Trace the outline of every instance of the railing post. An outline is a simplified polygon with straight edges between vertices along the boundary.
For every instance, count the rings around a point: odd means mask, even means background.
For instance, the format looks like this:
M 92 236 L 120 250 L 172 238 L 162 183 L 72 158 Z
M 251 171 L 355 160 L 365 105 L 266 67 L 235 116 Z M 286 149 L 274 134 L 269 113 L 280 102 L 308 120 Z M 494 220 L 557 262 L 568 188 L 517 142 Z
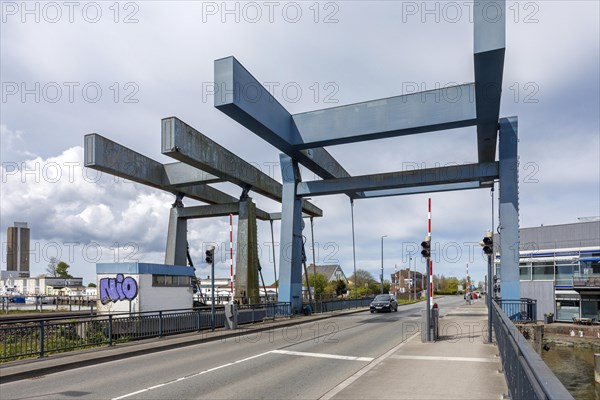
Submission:
M 109 346 L 112 346 L 113 344 L 113 337 L 112 330 L 113 332 L 112 325 L 112 320 L 113 322 L 112 314 L 109 314 L 108 317 L 108 330 L 109 342 Z
M 45 339 L 44 330 L 45 332 L 44 326 L 44 322 L 42 319 L 40 322 L 40 356 L 38 357 L 42 358 L 44 355 L 44 345 Z
M 159 337 L 162 337 L 163 335 L 163 320 L 162 311 L 159 311 Z

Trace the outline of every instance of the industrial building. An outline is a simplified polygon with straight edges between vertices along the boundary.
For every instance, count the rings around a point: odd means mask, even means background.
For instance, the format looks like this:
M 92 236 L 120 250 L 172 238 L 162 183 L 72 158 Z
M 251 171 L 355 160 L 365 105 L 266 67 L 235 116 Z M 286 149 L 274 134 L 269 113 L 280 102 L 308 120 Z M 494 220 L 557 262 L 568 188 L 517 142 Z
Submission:
M 556 321 L 570 321 L 584 319 L 596 323 L 600 322 L 600 218 L 582 218 L 576 223 L 526 228 L 520 229 L 520 245 L 519 260 L 521 297 L 536 299 L 538 307 L 538 319 L 543 318 L 544 314 L 553 313 Z M 501 277 L 498 255 L 496 261 L 496 275 Z

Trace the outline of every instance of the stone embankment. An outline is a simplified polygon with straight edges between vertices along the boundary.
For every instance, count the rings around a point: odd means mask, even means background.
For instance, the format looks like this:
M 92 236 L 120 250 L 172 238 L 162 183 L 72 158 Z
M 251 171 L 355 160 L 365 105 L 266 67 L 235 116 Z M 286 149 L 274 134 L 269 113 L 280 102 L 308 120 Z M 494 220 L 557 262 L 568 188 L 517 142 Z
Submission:
M 600 351 L 600 325 L 583 325 L 568 323 L 554 323 L 544 325 L 544 342 L 558 345 L 562 345 L 593 348 L 597 351 Z

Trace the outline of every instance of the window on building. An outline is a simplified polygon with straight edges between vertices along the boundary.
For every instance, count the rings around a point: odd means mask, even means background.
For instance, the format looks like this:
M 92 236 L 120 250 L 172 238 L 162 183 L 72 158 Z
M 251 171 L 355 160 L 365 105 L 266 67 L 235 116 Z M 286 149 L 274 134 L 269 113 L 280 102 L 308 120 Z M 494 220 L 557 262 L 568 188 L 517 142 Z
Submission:
M 528 281 L 532 279 L 531 276 L 531 263 L 520 263 L 520 280 L 523 281 Z
M 182 287 L 191 286 L 191 277 L 187 276 L 181 276 L 163 275 L 154 274 L 152 277 L 152 286 Z
M 573 318 L 577 318 L 580 316 L 579 311 L 579 300 L 557 300 L 556 305 L 556 320 L 561 321 L 573 321 Z
M 554 280 L 554 262 L 542 262 L 540 263 L 533 263 L 532 268 L 532 280 Z
M 565 260 L 563 261 L 557 261 L 555 269 L 556 275 L 556 286 L 572 286 L 574 273 L 578 270 L 578 264 L 576 260 Z

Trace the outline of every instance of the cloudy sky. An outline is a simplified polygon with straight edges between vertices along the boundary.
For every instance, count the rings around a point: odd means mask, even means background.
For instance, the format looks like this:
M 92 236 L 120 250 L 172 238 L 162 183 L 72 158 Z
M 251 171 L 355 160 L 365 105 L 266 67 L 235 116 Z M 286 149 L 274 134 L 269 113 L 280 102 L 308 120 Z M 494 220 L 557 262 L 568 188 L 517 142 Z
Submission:
M 279 181 L 278 150 L 212 107 L 213 60 L 233 55 L 261 82 L 270 82 L 272 93 L 292 114 L 397 95 L 473 80 L 473 44 L 470 2 L 348 1 L 316 2 L 85 2 L 57 3 L 3 1 L 0 42 L 1 114 L 1 215 L 2 269 L 6 269 L 6 229 L 16 221 L 27 221 L 31 229 L 33 275 L 44 273 L 49 257 L 56 256 L 72 265 L 71 274 L 95 282 L 95 262 L 116 261 L 163 262 L 168 215 L 173 195 L 83 168 L 83 136 L 95 132 L 164 163 L 173 161 L 160 153 L 160 119 L 175 115 Z M 526 227 L 577 222 L 577 217 L 600 216 L 599 9 L 598 1 L 507 1 L 507 43 L 501 116 L 518 115 L 520 143 L 520 225 Z M 385 276 L 406 265 L 412 253 L 418 269 L 424 271 L 423 260 L 413 255 L 427 230 L 427 194 L 355 201 L 356 265 L 379 275 L 383 234 Z M 327 148 L 351 174 L 356 175 L 476 161 L 475 127 Z M 485 278 L 485 260 L 477 243 L 491 224 L 491 199 L 489 189 L 433 194 L 434 272 L 463 277 L 466 263 L 476 281 Z M 341 195 L 312 199 L 325 213 L 314 223 L 317 263 L 340 263 L 349 277 L 352 271 L 352 243 L 349 199 Z M 207 242 L 221 243 L 217 264 L 219 277 L 228 275 L 228 217 L 189 222 L 189 244 L 201 277 L 209 274 L 201 255 Z M 258 231 L 266 282 L 273 282 L 270 225 L 259 221 Z M 270 212 L 280 211 L 280 205 L 257 194 L 251 194 L 259 207 Z M 217 184 L 218 188 L 238 197 L 241 189 L 230 184 Z M 314 175 L 304 169 L 303 178 L 314 179 Z M 278 242 L 279 222 L 273 225 Z M 310 244 L 310 229 L 303 231 Z

